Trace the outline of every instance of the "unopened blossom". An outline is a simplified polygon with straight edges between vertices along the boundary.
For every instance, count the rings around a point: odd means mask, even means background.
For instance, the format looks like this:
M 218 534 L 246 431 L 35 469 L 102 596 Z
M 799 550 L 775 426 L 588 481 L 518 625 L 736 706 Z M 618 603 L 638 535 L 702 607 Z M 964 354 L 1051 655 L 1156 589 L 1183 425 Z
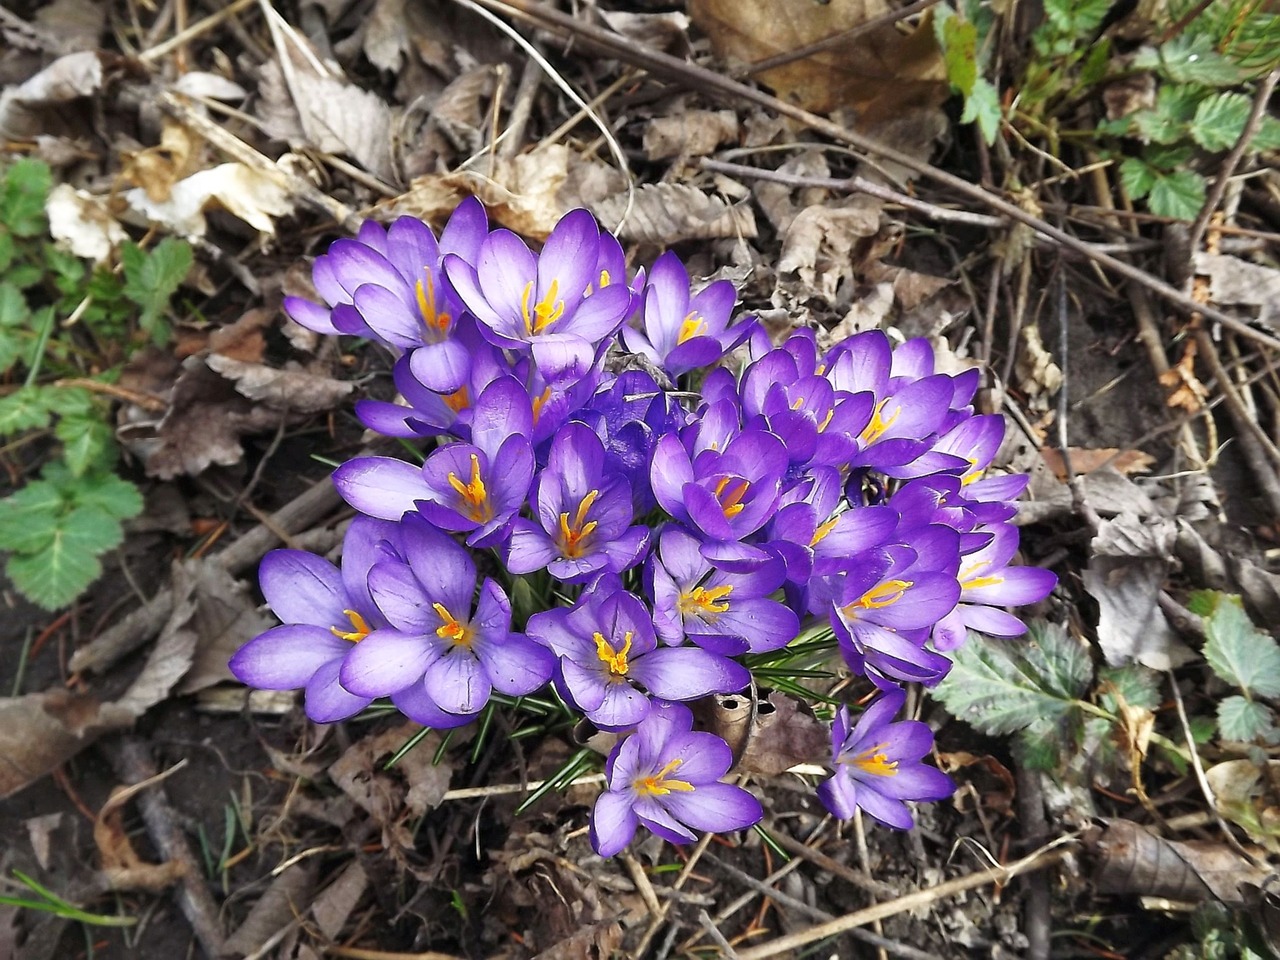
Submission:
M 284 623 L 255 637 L 238 650 L 229 663 L 233 675 L 251 687 L 275 690 L 305 689 L 305 711 L 316 722 L 334 722 L 354 715 L 370 703 L 372 699 L 348 692 L 338 681 L 343 660 L 385 620 L 373 602 L 367 585 L 368 572 L 377 562 L 396 558 L 397 525 L 359 516 L 351 523 L 343 542 L 341 569 L 320 557 L 300 550 L 273 550 L 264 557 L 259 568 L 260 586 L 270 608 Z
M 613 731 L 639 724 L 651 711 L 650 695 L 669 700 L 693 700 L 715 693 L 732 693 L 744 689 L 751 679 L 747 670 L 736 662 L 695 647 L 658 647 L 652 617 L 638 597 L 622 589 L 604 585 L 583 597 L 572 609 L 559 608 L 534 614 L 527 623 L 527 632 L 559 657 L 560 674 L 567 697 L 596 725 Z
M 469 532 L 468 546 L 489 546 L 505 540 L 511 521 L 526 501 L 535 464 L 529 438 L 532 427 L 532 411 L 528 395 L 513 377 L 503 377 L 487 386 L 472 408 L 470 443 L 449 443 L 435 450 L 420 468 L 394 458 L 380 457 L 355 458 L 335 470 L 333 483 L 346 501 L 361 512 L 385 519 L 397 519 L 415 509 L 441 529 Z
M 959 601 L 953 611 L 941 619 L 933 628 L 932 638 L 935 648 L 941 651 L 954 650 L 964 642 L 967 629 L 999 637 L 1015 637 L 1027 632 L 1022 620 L 998 608 L 1023 606 L 1041 601 L 1051 593 L 1058 579 L 1051 571 L 1035 567 L 1010 565 L 1019 543 L 1018 529 L 1009 524 L 998 524 L 989 528 L 992 538 L 988 546 L 962 557 L 958 577 L 961 590 Z
M 653 622 L 662 641 L 669 644 L 680 644 L 687 638 L 705 649 L 728 656 L 777 650 L 791 642 L 799 630 L 799 620 L 791 609 L 769 596 L 782 585 L 786 570 L 779 561 L 763 564 L 753 570 L 739 573 L 717 569 L 700 553 L 700 541 L 687 531 L 670 524 L 662 532 L 657 553 L 649 564 L 648 581 L 654 604 Z
M 946 774 L 921 762 L 933 748 L 933 737 L 928 725 L 918 721 L 891 722 L 905 701 L 905 692 L 899 689 L 886 690 L 853 722 L 848 706 L 840 707 L 833 725 L 832 738 L 834 775 L 818 787 L 818 795 L 829 811 L 838 818 L 849 819 L 860 809 L 883 824 L 899 829 L 909 829 L 915 824 L 912 812 L 905 801 L 935 801 L 953 795 L 955 784 Z
M 607 787 L 598 799 L 591 818 L 590 837 L 593 848 L 603 857 L 615 856 L 631 842 L 639 825 L 676 844 L 694 842 L 697 831 L 725 832 L 750 827 L 763 817 L 762 805 L 742 787 L 722 782 L 733 762 L 732 751 L 723 740 L 710 733 L 692 731 L 692 713 L 681 704 L 656 703 L 646 719 L 615 746 L 606 762 Z
M 403 561 L 384 561 L 371 568 L 368 579 L 371 596 L 389 626 L 371 632 L 342 664 L 341 681 L 345 688 L 365 697 L 392 696 L 395 703 L 411 717 L 417 702 L 459 717 L 471 716 L 485 705 L 494 689 L 509 695 L 528 694 L 545 684 L 552 672 L 555 660 L 538 644 L 511 630 L 511 611 L 507 596 L 497 583 L 486 578 L 475 601 L 477 573 L 468 552 L 420 517 L 409 515 L 402 523 Z
M 498 347 L 530 353 L 547 381 L 580 378 L 593 365 L 598 345 L 615 333 L 631 309 L 633 293 L 625 281 L 613 283 L 600 272 L 602 244 L 617 243 L 612 237 L 603 238 L 593 215 L 582 209 L 570 212 L 555 225 L 540 254 L 535 256 L 518 236 L 506 230 L 496 230 L 483 240 L 475 260 L 447 255 L 443 265 L 461 300 L 480 322 L 485 336 Z
M 537 522 L 520 518 L 513 521 L 511 538 L 507 546 L 506 566 L 514 574 L 526 574 L 545 567 L 556 578 L 569 583 L 581 582 L 602 571 L 618 573 L 638 563 L 648 546 L 650 530 L 633 524 L 631 487 L 624 475 L 607 472 L 604 444 L 587 425 L 573 422 L 561 430 L 551 445 L 546 467 L 540 471 L 532 501 Z
M 466 352 L 453 335 L 458 318 L 464 308 L 440 266 L 445 253 L 473 263 L 488 231 L 484 206 L 473 198 L 459 204 L 438 241 L 428 226 L 414 217 L 400 217 L 387 229 L 371 221 L 362 226 L 357 238 L 337 240 L 313 265 L 313 281 L 331 310 L 298 297 L 285 298 L 285 309 L 295 321 L 318 332 L 351 334 L 373 338 L 397 352 L 423 350 L 419 367 L 427 387 L 444 391 L 454 390 L 464 381 Z
M 658 258 L 646 279 L 640 313 L 641 327 L 623 326 L 620 339 L 629 351 L 642 355 L 674 377 L 698 368 L 710 366 L 743 342 L 758 325 L 754 317 L 731 325 L 730 318 L 737 296 L 733 284 L 725 280 L 713 281 L 696 294 L 690 295 L 690 279 L 684 264 L 674 252 L 666 252 Z

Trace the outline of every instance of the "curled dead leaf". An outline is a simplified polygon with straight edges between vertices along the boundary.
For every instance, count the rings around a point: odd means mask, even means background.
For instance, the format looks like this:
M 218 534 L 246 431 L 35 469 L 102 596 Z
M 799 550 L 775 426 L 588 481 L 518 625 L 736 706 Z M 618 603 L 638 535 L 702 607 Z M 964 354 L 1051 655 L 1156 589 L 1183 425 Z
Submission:
M 652 119 L 647 123 L 643 136 L 643 146 L 648 159 L 653 160 L 682 156 L 695 157 L 708 155 L 723 143 L 735 141 L 740 133 L 736 112 L 726 110 L 715 111 L 694 110 Z

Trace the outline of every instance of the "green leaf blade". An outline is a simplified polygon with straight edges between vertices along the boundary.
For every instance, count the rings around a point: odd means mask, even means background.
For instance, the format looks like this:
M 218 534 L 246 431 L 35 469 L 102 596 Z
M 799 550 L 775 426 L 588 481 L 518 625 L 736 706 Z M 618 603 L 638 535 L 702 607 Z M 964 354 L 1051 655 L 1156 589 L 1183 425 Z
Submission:
M 1220 735 L 1225 739 L 1235 741 L 1248 742 L 1267 737 L 1274 732 L 1272 712 L 1267 706 L 1239 695 L 1234 695 L 1224 699 L 1219 705 L 1217 715 Z
M 1212 613 L 1205 621 L 1206 641 L 1204 649 L 1205 658 L 1217 676 L 1226 682 L 1255 696 L 1280 698 L 1280 645 L 1271 637 L 1257 630 L 1246 614 L 1239 596 L 1216 594 Z

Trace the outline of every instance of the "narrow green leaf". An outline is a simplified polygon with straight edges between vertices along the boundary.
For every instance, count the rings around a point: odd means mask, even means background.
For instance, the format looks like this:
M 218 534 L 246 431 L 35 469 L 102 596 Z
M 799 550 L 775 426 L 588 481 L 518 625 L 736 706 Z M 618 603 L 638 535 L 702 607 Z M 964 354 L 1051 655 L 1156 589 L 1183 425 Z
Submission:
M 1086 650 L 1059 626 L 1032 623 L 1028 638 L 1019 640 L 993 639 L 974 634 L 953 654 L 954 668 L 932 692 L 952 714 L 987 734 L 1005 734 L 1036 725 L 1060 723 L 1079 711 L 1080 703 L 1092 677 L 1092 665 Z
M 1198 173 L 1188 170 L 1181 170 L 1158 178 L 1150 190 L 1148 203 L 1152 212 L 1158 215 L 1183 220 L 1194 220 L 1205 203 L 1206 187 L 1204 178 Z
M 1267 697 L 1280 697 L 1280 646 L 1272 637 L 1257 630 L 1247 616 L 1239 597 L 1218 593 L 1211 615 L 1205 621 L 1206 643 L 1204 647 L 1205 658 L 1217 676 L 1228 683 L 1256 696 Z
M 1273 712 L 1265 705 L 1255 701 L 1251 701 L 1240 695 L 1234 695 L 1226 698 L 1220 702 L 1217 713 L 1219 732 L 1224 739 L 1247 742 L 1266 737 L 1274 732 Z

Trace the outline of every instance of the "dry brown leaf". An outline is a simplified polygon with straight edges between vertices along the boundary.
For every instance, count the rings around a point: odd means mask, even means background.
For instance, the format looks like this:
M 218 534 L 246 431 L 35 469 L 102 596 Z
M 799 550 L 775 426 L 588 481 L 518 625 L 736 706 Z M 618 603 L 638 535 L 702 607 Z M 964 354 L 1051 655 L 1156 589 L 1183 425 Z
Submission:
M 1209 294 L 1213 303 L 1246 306 L 1256 310 L 1256 319 L 1274 331 L 1280 327 L 1280 269 L 1254 263 L 1234 256 L 1201 252 L 1195 255 L 1195 272 L 1209 278 Z
M 295 31 L 271 21 L 279 60 L 266 63 L 260 71 L 260 118 L 265 132 L 271 137 L 288 142 L 294 148 L 305 146 L 332 154 L 348 156 L 374 175 L 387 180 L 395 176 L 390 146 L 397 112 L 377 95 L 347 82 L 336 65 L 323 62 L 309 42 Z
M 1155 462 L 1155 458 L 1140 450 L 1112 448 L 1091 448 L 1069 447 L 1072 470 L 1079 475 L 1087 474 L 1104 466 L 1109 466 L 1124 475 L 1139 474 L 1149 472 Z M 1043 447 L 1039 453 L 1057 478 L 1065 482 L 1068 478 L 1066 468 L 1060 451 L 1051 447 Z
M 635 192 L 635 203 L 623 222 L 628 200 L 625 192 L 586 204 L 606 228 L 617 233 L 620 240 L 667 244 L 687 239 L 740 238 L 752 239 L 758 235 L 752 207 L 747 203 L 732 204 L 688 184 L 664 183 L 640 185 Z
M 1033 323 L 1022 327 L 1019 335 L 1020 347 L 1014 368 L 1015 380 L 1019 388 L 1029 399 L 1031 408 L 1037 410 L 1047 409 L 1048 399 L 1057 393 L 1061 386 L 1063 378 L 1061 370 L 1044 346 L 1038 326 Z
M 20 85 L 0 91 L 0 137 L 13 140 L 31 139 L 40 134 L 73 133 L 76 125 L 75 121 L 59 122 L 56 112 L 57 106 L 98 93 L 106 80 L 108 65 L 116 62 L 109 55 L 91 51 L 83 51 L 62 56 Z
M 800 700 L 775 690 L 757 707 L 756 728 L 739 760 L 741 770 L 768 775 L 778 775 L 799 764 L 824 762 L 830 757 L 830 729 L 814 717 Z
M 192 659 L 176 691 L 180 694 L 189 694 L 221 682 L 233 680 L 227 664 L 232 655 L 245 643 L 274 625 L 275 621 L 262 613 L 243 581 L 236 580 L 217 559 L 203 558 L 174 564 L 173 581 L 176 614 L 180 602 L 185 607 L 190 600 L 190 610 L 181 628 L 190 632 L 195 638 Z
M 102 703 L 94 697 L 77 695 L 55 687 L 47 692 L 0 698 L 0 799 L 7 797 L 48 773 L 78 753 L 104 733 L 129 728 L 135 719 L 134 713 L 111 703 Z
M 352 382 L 338 380 L 297 368 L 296 364 L 290 363 L 283 369 L 266 364 L 240 361 L 214 352 L 205 361 L 210 368 L 235 383 L 236 391 L 250 400 L 262 402 L 276 410 L 300 413 L 313 413 L 332 409 L 355 388 Z
M 1085 843 L 1097 856 L 1095 879 L 1097 892 L 1140 895 L 1195 902 L 1216 898 L 1228 906 L 1242 906 L 1244 902 L 1243 884 L 1261 885 L 1267 873 L 1225 844 L 1214 841 L 1179 842 L 1160 838 L 1129 820 L 1112 820 L 1086 834 Z
M 777 267 L 779 276 L 795 273 L 802 287 L 795 295 L 805 298 L 814 296 L 833 302 L 840 283 L 852 277 L 854 266 L 853 252 L 859 241 L 875 235 L 879 231 L 881 202 L 868 196 L 856 196 L 838 206 L 814 206 L 802 210 L 794 217 L 783 238 L 781 255 Z
M 128 239 L 128 234 L 110 212 L 104 199 L 75 188 L 66 183 L 60 183 L 51 190 L 46 202 L 45 209 L 51 235 L 58 244 L 78 257 L 100 263 L 107 260 L 118 246 Z
M 336 941 L 352 912 L 368 887 L 368 877 L 358 861 L 352 861 L 342 872 L 314 901 L 311 912 L 317 926 L 327 941 Z
M 123 806 L 137 791 L 138 784 L 131 787 L 116 787 L 99 812 L 93 827 L 93 837 L 102 861 L 102 871 L 110 889 L 118 891 L 142 891 L 158 893 L 185 876 L 184 861 L 173 860 L 158 864 L 144 861 L 136 851 L 124 826 Z
M 213 202 L 264 234 L 273 235 L 275 231 L 274 218 L 286 216 L 293 211 L 293 199 L 278 180 L 266 173 L 232 161 L 197 172 L 173 184 L 167 199 L 159 202 L 152 199 L 143 188 L 134 188 L 123 194 L 129 206 L 152 222 L 158 224 L 179 235 L 190 238 L 201 238 L 207 230 L 204 212 Z
M 637 43 L 663 51 L 686 45 L 690 20 L 683 12 L 675 11 L 659 13 L 638 13 L 597 9 L 601 17 L 610 28 Z
M 95 51 L 99 46 L 106 21 L 107 7 L 97 0 L 55 0 L 39 9 L 33 18 L 36 25 L 49 34 L 56 37 L 63 52 L 82 51 Z
M 931 21 L 927 19 L 908 35 L 889 25 L 861 35 L 841 45 L 759 74 L 758 79 L 775 90 L 779 97 L 822 114 L 843 107 L 855 110 L 860 127 L 869 128 L 916 110 L 937 108 L 949 95 L 945 66 L 934 37 Z M 776 0 L 691 0 L 689 11 L 694 24 L 709 36 L 717 55 L 750 64 L 831 37 L 891 10 L 886 0 L 838 0 L 790 3 L 782 16 Z
M 875 260 L 866 264 L 862 271 L 864 281 L 871 283 L 886 283 L 890 284 L 895 300 L 903 312 L 915 309 L 955 282 L 944 277 L 933 276 Z
M 739 135 L 738 115 L 733 111 L 691 110 L 649 120 L 643 135 L 643 146 L 648 160 L 656 160 L 680 156 L 697 157 L 711 154 L 720 144 L 736 141 Z
M 317 878 L 318 866 L 314 857 L 293 864 L 271 880 L 270 884 L 254 904 L 245 919 L 225 941 L 224 952 L 226 956 L 244 957 L 256 952 L 284 928 L 304 913 L 311 903 Z
M 174 186 L 178 181 L 199 171 L 202 167 L 202 144 L 187 127 L 166 116 L 163 120 L 160 144 L 123 156 L 122 181 L 141 188 L 152 203 L 161 204 L 171 199 Z
M 1280 807 L 1275 804 L 1271 785 L 1280 770 L 1280 761 L 1267 760 L 1267 771 L 1251 759 L 1238 759 L 1216 764 L 1205 771 L 1217 811 L 1222 817 L 1238 825 L 1252 841 L 1264 847 L 1272 854 L 1280 853 Z

